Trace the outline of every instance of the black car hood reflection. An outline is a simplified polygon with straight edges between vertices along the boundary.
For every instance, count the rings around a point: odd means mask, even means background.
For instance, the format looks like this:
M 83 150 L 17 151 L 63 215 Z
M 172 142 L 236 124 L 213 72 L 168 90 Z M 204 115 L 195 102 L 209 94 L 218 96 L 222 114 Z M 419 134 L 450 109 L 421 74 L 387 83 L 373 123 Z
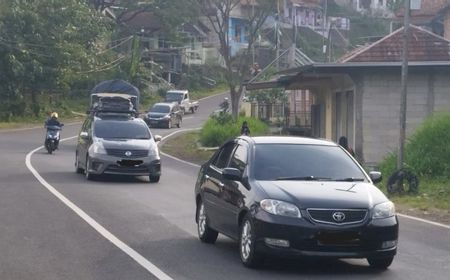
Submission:
M 379 203 L 387 201 L 382 192 L 374 186 L 369 183 L 363 182 L 349 182 L 317 181 L 257 181 L 264 190 L 269 198 L 294 203 L 302 209 L 311 208 L 316 208 L 357 209 L 368 209 Z

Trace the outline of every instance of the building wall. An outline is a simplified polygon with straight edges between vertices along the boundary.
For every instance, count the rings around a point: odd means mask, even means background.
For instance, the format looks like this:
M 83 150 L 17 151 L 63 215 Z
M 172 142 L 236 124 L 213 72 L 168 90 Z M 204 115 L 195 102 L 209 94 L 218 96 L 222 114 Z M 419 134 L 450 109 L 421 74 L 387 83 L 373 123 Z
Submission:
M 384 156 L 397 149 L 399 138 L 399 127 L 401 84 L 401 76 L 399 72 L 379 71 L 375 73 L 366 72 L 363 77 L 362 81 L 363 85 L 362 102 L 362 127 L 363 155 L 364 161 L 368 164 L 376 164 L 383 160 Z M 409 76 L 407 102 L 407 119 L 406 128 L 407 137 L 411 135 L 429 114 L 430 111 L 450 111 L 450 74 L 443 72 L 432 72 L 421 70 L 423 71 L 411 71 Z

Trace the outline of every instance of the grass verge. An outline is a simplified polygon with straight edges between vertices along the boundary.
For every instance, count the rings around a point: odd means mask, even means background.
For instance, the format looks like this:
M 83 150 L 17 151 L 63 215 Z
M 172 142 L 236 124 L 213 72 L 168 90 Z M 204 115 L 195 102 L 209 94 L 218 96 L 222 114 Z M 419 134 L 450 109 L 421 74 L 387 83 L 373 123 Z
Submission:
M 193 131 L 195 132 L 182 133 L 170 138 L 164 142 L 161 149 L 163 152 L 181 159 L 200 165 L 207 161 L 212 155 L 215 152 L 210 150 L 205 150 L 199 149 L 198 143 L 200 135 L 200 131 Z

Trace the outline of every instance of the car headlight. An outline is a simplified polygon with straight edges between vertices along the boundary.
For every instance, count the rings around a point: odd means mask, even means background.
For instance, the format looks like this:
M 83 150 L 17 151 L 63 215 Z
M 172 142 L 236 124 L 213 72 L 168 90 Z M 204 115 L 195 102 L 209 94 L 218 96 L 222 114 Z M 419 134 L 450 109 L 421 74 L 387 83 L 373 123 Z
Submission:
M 89 153 L 90 154 L 107 154 L 107 153 L 102 143 L 100 142 L 95 142 L 90 146 Z
M 170 115 L 166 115 L 162 118 L 166 119 L 170 119 Z
M 148 155 L 150 156 L 154 156 L 159 158 L 159 150 L 156 146 L 155 148 L 150 148 L 149 153 Z
M 267 212 L 272 214 L 277 215 L 292 217 L 301 218 L 301 214 L 300 211 L 297 206 L 293 205 L 293 204 L 277 200 L 269 199 L 265 199 L 260 202 L 260 204 L 261 208 Z
M 389 201 L 376 205 L 373 209 L 372 219 L 378 219 L 391 217 L 395 215 L 395 204 L 390 201 Z

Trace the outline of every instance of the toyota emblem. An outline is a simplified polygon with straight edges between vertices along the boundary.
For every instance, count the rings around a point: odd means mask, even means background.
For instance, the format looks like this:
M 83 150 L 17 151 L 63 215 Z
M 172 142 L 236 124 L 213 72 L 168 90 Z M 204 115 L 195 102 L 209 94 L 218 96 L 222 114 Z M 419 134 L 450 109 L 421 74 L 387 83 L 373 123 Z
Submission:
M 132 154 L 132 152 L 130 151 L 126 151 L 125 154 L 125 156 L 130 157 Z
M 345 214 L 342 212 L 334 212 L 332 216 L 335 221 L 338 222 L 343 222 L 345 219 Z

